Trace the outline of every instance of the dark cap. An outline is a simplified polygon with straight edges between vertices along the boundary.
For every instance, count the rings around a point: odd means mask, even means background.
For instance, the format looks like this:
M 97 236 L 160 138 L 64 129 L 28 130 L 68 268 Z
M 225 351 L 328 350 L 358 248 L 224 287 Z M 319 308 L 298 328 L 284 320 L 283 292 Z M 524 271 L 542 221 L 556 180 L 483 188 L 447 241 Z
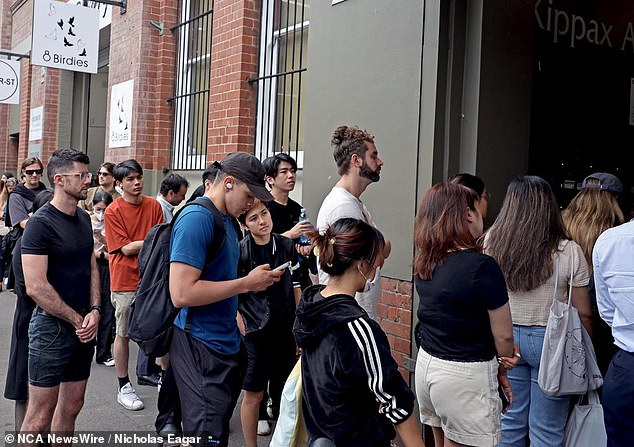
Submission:
M 594 173 L 590 175 L 585 178 L 582 184 L 582 189 L 590 188 L 604 190 L 614 194 L 621 194 L 623 191 L 623 186 L 621 182 L 617 177 L 612 174 L 608 173 L 600 173 Z
M 223 172 L 234 177 L 238 180 L 246 183 L 253 195 L 261 201 L 272 201 L 273 197 L 266 188 L 265 183 L 265 171 L 260 161 L 254 155 L 244 152 L 234 152 L 229 154 L 220 162 L 213 163 Z

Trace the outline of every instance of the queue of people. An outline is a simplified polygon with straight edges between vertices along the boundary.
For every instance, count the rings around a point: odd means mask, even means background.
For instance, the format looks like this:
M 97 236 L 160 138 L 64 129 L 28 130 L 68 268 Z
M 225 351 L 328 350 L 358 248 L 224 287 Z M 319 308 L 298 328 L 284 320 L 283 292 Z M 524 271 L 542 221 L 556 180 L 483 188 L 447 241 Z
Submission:
M 484 446 L 549 447 L 562 445 L 572 397 L 546 395 L 537 380 L 551 301 L 571 301 L 593 341 L 605 379 L 603 397 L 608 446 L 624 446 L 631 439 L 633 402 L 632 311 L 624 301 L 631 297 L 633 270 L 626 254 L 634 235 L 615 201 L 623 187 L 615 176 L 603 173 L 591 174 L 562 216 L 550 184 L 536 176 L 521 176 L 510 182 L 501 210 L 489 229 L 483 228 L 490 197 L 483 180 L 464 172 L 431 187 L 421 200 L 414 223 L 414 285 L 419 298 L 415 336 L 418 349 L 414 394 L 403 378 L 391 354 L 388 338 L 377 321 L 382 266 L 391 254 L 391 242 L 380 232 L 361 196 L 371 184 L 380 181 L 383 163 L 372 135 L 356 127 L 339 126 L 332 137 L 333 155 L 340 176 L 319 210 L 315 226 L 300 217 L 304 210 L 288 196 L 295 186 L 297 163 L 288 154 L 276 154 L 262 162 L 248 153 L 233 153 L 206 167 L 196 201 L 174 216 L 174 210 L 185 198 L 189 183 L 175 173 L 165 176 L 156 200 L 143 194 L 143 168 L 133 159 L 99 166 L 99 185 L 89 189 L 88 156 L 69 149 L 56 150 L 46 168 L 53 191 L 42 189 L 43 163 L 29 158 L 21 165 L 25 180 L 7 198 L 10 221 L 23 232 L 13 264 L 18 302 L 14 319 L 11 365 L 4 396 L 16 401 L 16 431 L 72 431 L 81 406 L 96 344 L 96 362 L 116 370 L 116 402 L 131 412 L 145 407 L 128 377 L 129 345 L 127 322 L 139 279 L 138 255 L 152 226 L 171 221 L 169 292 L 178 311 L 168 356 L 157 359 L 140 354 L 137 360 L 138 384 L 160 384 L 156 432 L 202 436 L 200 445 L 228 446 L 229 422 L 242 390 L 241 421 L 246 447 L 257 447 L 257 436 L 271 433 L 271 421 L 280 415 L 284 383 L 296 362 L 301 361 L 302 412 L 310 446 L 390 446 L 397 433 L 404 447 L 424 445 L 417 420 L 431 426 L 436 446 Z M 73 272 L 65 271 L 71 255 Z M 420 414 L 413 417 L 417 400 Z

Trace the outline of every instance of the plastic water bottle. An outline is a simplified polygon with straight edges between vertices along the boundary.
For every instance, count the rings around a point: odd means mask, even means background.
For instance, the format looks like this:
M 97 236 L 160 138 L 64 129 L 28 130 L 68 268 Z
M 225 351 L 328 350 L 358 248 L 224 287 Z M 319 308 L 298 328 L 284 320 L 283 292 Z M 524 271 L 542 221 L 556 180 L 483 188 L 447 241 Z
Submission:
M 308 246 L 310 245 L 310 241 L 308 237 L 304 235 L 301 235 L 298 240 L 298 243 L 303 246 Z M 297 221 L 302 222 L 308 220 L 308 219 L 305 207 L 300 210 L 299 220 Z

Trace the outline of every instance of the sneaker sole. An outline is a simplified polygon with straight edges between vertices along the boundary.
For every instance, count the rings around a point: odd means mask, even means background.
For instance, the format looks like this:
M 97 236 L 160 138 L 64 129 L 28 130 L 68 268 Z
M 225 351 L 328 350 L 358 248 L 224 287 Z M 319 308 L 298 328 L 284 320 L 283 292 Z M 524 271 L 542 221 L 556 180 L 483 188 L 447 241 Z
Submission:
M 127 410 L 136 411 L 144 409 L 144 404 L 141 402 L 140 406 L 137 408 L 132 407 L 134 406 L 129 406 L 122 402 L 122 401 L 118 395 L 117 398 L 117 402 Z

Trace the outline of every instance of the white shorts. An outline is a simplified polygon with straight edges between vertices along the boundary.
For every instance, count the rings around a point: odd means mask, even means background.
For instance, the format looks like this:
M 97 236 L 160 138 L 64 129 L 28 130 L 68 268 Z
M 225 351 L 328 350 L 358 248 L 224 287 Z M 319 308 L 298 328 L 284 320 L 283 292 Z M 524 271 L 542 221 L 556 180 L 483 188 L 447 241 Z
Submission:
M 421 422 L 434 427 L 441 427 L 446 437 L 455 442 L 472 446 L 494 447 L 500 442 L 502 404 L 498 392 L 497 370 L 499 366 L 495 358 L 485 362 L 459 362 L 443 360 L 432 356 L 420 348 L 417 359 L 415 377 L 416 392 L 419 405 Z

